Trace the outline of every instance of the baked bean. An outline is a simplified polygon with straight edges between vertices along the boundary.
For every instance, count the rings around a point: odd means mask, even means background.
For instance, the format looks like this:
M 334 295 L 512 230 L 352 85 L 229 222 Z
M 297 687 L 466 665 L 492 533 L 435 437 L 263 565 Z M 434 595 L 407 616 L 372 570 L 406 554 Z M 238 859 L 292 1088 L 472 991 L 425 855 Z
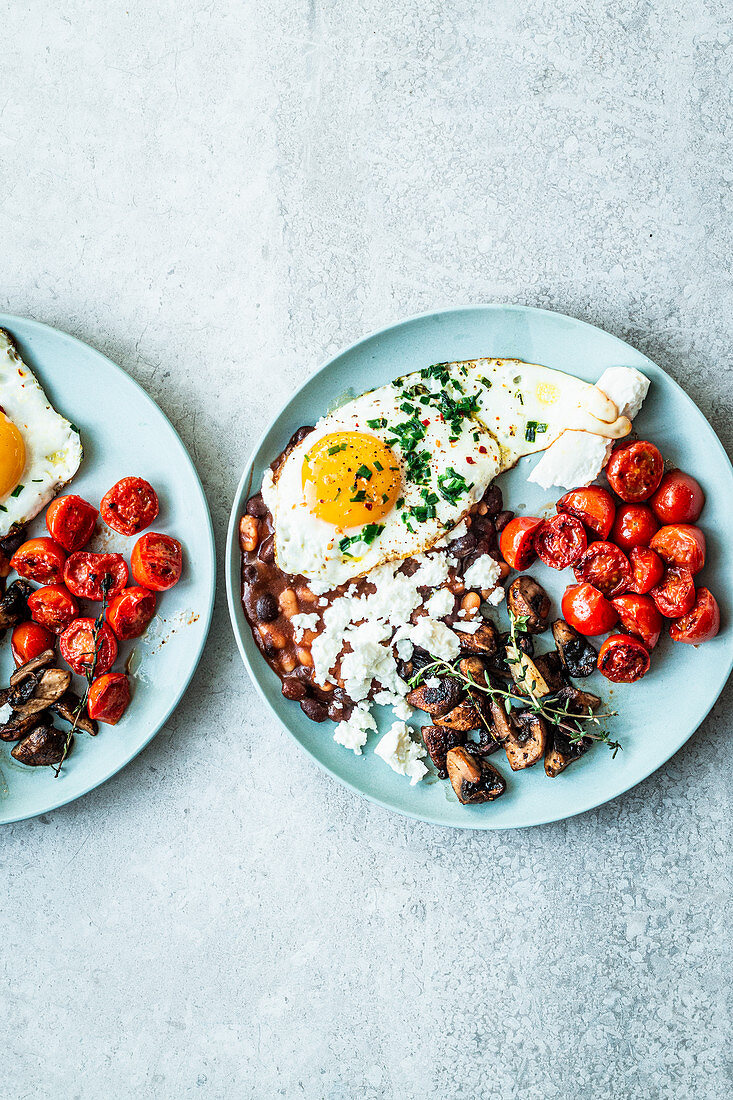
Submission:
M 274 535 L 271 535 L 261 543 L 258 554 L 259 559 L 266 564 L 272 564 L 275 559 Z M 254 520 L 255 524 L 258 521 Z
M 318 685 L 319 688 L 322 692 L 329 693 L 334 691 L 334 685 L 329 682 L 325 682 L 324 684 Z
M 244 581 L 249 584 L 253 584 L 258 579 L 258 570 L 256 565 L 252 564 L 249 564 L 244 567 L 242 574 Z
M 291 677 L 286 677 L 283 681 L 281 690 L 284 697 L 288 699 L 298 701 L 304 698 L 307 693 L 307 687 L 302 681 Z
M 462 558 L 466 556 L 474 550 L 477 544 L 476 536 L 472 532 L 468 532 L 454 541 L 450 545 L 450 553 L 458 558 Z
M 477 510 L 480 515 L 483 516 L 487 515 L 488 511 L 487 505 L 482 501 L 478 506 Z
M 316 602 L 317 597 L 311 590 L 304 586 L 299 586 L 296 590 L 298 600 L 303 603 L 311 604 Z
M 277 599 L 270 593 L 266 593 L 258 598 L 256 606 L 256 611 L 257 617 L 260 622 L 267 623 L 271 622 L 278 618 L 279 611 Z
M 307 667 L 313 667 L 313 660 L 309 649 L 302 647 L 298 647 L 296 651 L 298 659 L 301 665 Z
M 511 571 L 510 566 L 505 562 L 499 562 L 500 571 L 500 575 L 499 579 L 500 583 L 507 579 Z
M 252 552 L 257 548 L 259 540 L 259 525 L 257 519 L 249 515 L 244 515 L 240 521 L 240 541 L 241 549 L 245 552 Z
M 289 619 L 299 612 L 298 602 L 294 589 L 288 588 L 280 592 L 279 601 L 279 605 L 281 610 L 285 617 Z
M 335 699 L 328 704 L 328 717 L 333 721 L 338 722 L 346 720 L 350 718 L 354 708 L 353 704 L 345 699 L 337 700 Z
M 286 644 L 286 639 L 282 632 L 268 624 L 262 624 L 257 628 L 263 639 L 279 650 L 284 648 Z
M 305 715 L 311 720 L 319 723 L 325 721 L 328 716 L 328 709 L 326 704 L 314 698 L 306 697 L 301 700 L 300 705 Z
M 287 653 L 280 659 L 280 667 L 283 672 L 287 674 L 293 671 L 296 665 L 295 657 L 291 653 Z
M 503 505 L 503 498 L 501 489 L 496 485 L 492 483 L 487 489 L 483 497 L 483 502 L 487 505 L 488 515 L 495 516 L 502 511 Z
M 462 609 L 467 611 L 479 609 L 481 603 L 481 598 L 477 592 L 471 591 L 462 598 L 461 605 Z
M 251 516 L 258 518 L 264 518 L 267 513 L 267 508 L 263 500 L 261 493 L 257 493 L 248 500 L 246 507 L 246 513 Z
M 514 516 L 514 512 L 505 510 L 498 513 L 495 519 L 495 526 L 497 533 L 501 533 L 501 532 L 511 520 Z

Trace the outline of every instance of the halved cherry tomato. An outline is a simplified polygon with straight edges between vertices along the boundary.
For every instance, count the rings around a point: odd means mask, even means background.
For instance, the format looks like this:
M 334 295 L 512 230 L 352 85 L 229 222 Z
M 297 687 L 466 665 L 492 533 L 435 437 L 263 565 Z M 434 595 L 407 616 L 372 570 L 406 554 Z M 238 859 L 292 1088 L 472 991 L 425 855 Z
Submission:
M 598 668 L 605 677 L 615 683 L 632 683 L 638 680 L 650 669 L 650 654 L 640 640 L 629 635 L 614 634 L 604 641 L 599 652 Z
M 650 594 L 662 614 L 668 618 L 678 618 L 685 615 L 692 610 L 695 602 L 695 589 L 693 577 L 689 569 L 685 566 L 673 565 L 666 569 L 661 582 L 650 590 Z
M 45 518 L 47 528 L 52 538 L 68 552 L 79 550 L 89 541 L 93 534 L 98 514 L 98 510 L 78 495 L 70 495 L 55 498 L 48 507 Z
M 39 624 L 31 621 L 27 621 L 16 626 L 12 632 L 11 647 L 14 660 L 17 666 L 21 666 L 46 650 L 53 649 L 56 640 L 49 631 Z
M 88 714 L 91 719 L 114 725 L 118 722 L 130 702 L 130 688 L 127 676 L 122 673 L 108 673 L 95 678 L 89 689 L 87 707 Z
M 580 520 L 569 514 L 560 513 L 541 523 L 534 535 L 534 548 L 540 559 L 551 568 L 562 569 L 574 563 L 586 549 L 587 540 L 584 528 Z
M 79 606 L 74 598 L 63 585 L 55 584 L 41 587 L 34 591 L 28 599 L 28 606 L 34 621 L 54 634 L 61 634 L 66 628 L 79 614 Z
M 139 637 L 155 613 L 156 597 L 154 593 L 142 587 L 133 586 L 125 589 L 112 599 L 106 611 L 106 617 L 117 638 L 121 640 L 127 640 Z
M 575 564 L 573 568 L 577 580 L 588 582 L 599 590 L 604 596 L 611 598 L 628 590 L 631 580 L 631 567 L 628 560 L 621 550 L 611 542 L 592 542 L 585 552 Z
M 126 477 L 117 482 L 105 495 L 101 501 L 100 508 L 103 520 L 108 526 L 122 534 L 128 536 L 136 535 L 151 524 L 158 514 L 159 504 L 157 495 L 148 481 L 138 477 Z
M 695 526 L 679 524 L 664 526 L 655 534 L 649 546 L 668 564 L 686 565 L 694 576 L 705 564 L 706 546 L 705 537 L 701 529 Z
M 617 612 L 621 623 L 625 630 L 641 639 L 648 650 L 652 649 L 656 646 L 663 628 L 663 619 L 653 600 L 647 596 L 632 594 L 627 594 L 615 598 L 612 603 Z
M 631 548 L 628 556 L 632 571 L 632 578 L 629 586 L 631 591 L 640 594 L 646 594 L 661 581 L 665 567 L 661 558 L 652 550 L 644 546 Z
M 572 490 L 563 496 L 556 504 L 557 511 L 571 515 L 578 519 L 601 540 L 607 539 L 613 525 L 616 508 L 613 498 L 607 490 L 596 485 Z
M 717 635 L 720 627 L 720 612 L 716 599 L 706 587 L 701 586 L 697 591 L 695 603 L 692 609 L 688 613 L 674 621 L 670 626 L 669 634 L 673 640 L 696 645 L 711 639 Z
M 598 589 L 587 583 L 567 587 L 562 599 L 562 612 L 565 619 L 571 626 L 584 635 L 593 636 L 605 633 L 613 627 L 617 620 L 616 610 Z
M 182 548 L 178 540 L 161 533 L 150 532 L 142 536 L 135 544 L 131 557 L 131 567 L 134 579 L 142 586 L 155 591 L 164 591 L 174 586 L 180 578 L 182 570 Z
M 705 501 L 705 496 L 698 482 L 689 475 L 680 471 L 672 471 L 664 475 L 650 502 L 653 509 L 663 524 L 688 523 L 695 523 L 701 514 Z
M 539 528 L 543 521 L 536 517 L 516 517 L 509 522 L 501 532 L 500 541 L 500 550 L 504 559 L 511 568 L 521 571 L 527 568 L 536 557 L 533 541 L 535 531 Z
M 40 537 L 24 542 L 14 553 L 10 562 L 12 568 L 22 577 L 44 584 L 56 583 L 62 580 L 66 555 L 63 549 L 50 538 Z
M 611 538 L 627 555 L 633 547 L 642 546 L 648 546 L 659 527 L 658 521 L 649 506 L 645 504 L 623 504 L 618 508 L 611 534 Z
M 88 669 L 92 669 L 96 674 L 101 675 L 109 670 L 116 659 L 118 647 L 115 637 L 107 624 L 103 622 L 99 627 L 96 644 L 96 660 L 94 635 L 95 631 L 95 619 L 83 616 L 74 620 L 61 635 L 59 642 L 60 651 L 63 658 L 77 674 L 85 674 Z
M 657 488 L 663 476 L 663 458 L 657 447 L 648 441 L 639 441 L 618 447 L 611 456 L 606 468 L 606 475 L 612 488 L 622 500 L 628 503 L 636 503 L 648 499 Z
M 64 571 L 64 582 L 76 597 L 99 601 L 103 599 L 103 583 L 106 579 L 109 586 L 107 594 L 109 600 L 126 586 L 128 578 L 128 567 L 121 554 L 106 554 L 81 551 L 73 554 L 68 558 Z

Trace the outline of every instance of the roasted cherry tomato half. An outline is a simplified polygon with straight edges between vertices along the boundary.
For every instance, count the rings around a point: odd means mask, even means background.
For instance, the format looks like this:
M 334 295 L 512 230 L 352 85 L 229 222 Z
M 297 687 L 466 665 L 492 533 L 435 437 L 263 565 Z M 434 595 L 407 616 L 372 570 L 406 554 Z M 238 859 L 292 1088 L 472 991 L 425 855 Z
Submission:
M 98 510 L 78 495 L 69 495 L 56 498 L 48 507 L 45 518 L 47 528 L 52 538 L 68 552 L 78 551 L 85 546 L 93 534 L 98 514 Z
M 599 652 L 598 669 L 606 678 L 616 683 L 632 683 L 640 679 L 649 670 L 650 664 L 649 652 L 638 638 L 623 634 L 614 634 L 604 641 Z
M 569 514 L 560 513 L 543 522 L 534 534 L 534 548 L 539 558 L 548 566 L 555 569 L 562 569 L 574 563 L 586 549 L 587 540 L 584 528 L 580 520 Z
M 611 542 L 593 542 L 573 567 L 577 580 L 586 582 L 597 588 L 604 596 L 611 598 L 628 590 L 632 576 L 630 563 L 622 551 Z
M 72 621 L 79 616 L 79 607 L 77 602 L 64 585 L 54 584 L 41 587 L 33 592 L 28 599 L 28 606 L 34 621 L 54 634 L 61 634 Z
M 611 534 L 611 540 L 627 554 L 633 547 L 649 545 L 652 538 L 659 527 L 658 521 L 649 506 L 645 504 L 623 504 L 618 508 Z
M 680 471 L 673 471 L 665 474 L 650 501 L 651 506 L 663 524 L 696 523 L 702 511 L 705 501 L 705 496 L 698 482 L 689 475 Z
M 50 538 L 41 537 L 24 542 L 14 553 L 10 562 L 12 568 L 22 577 L 44 584 L 50 584 L 62 581 L 66 555 L 63 549 Z
M 116 659 L 118 647 L 115 637 L 108 625 L 104 622 L 99 625 L 95 647 L 95 619 L 83 616 L 74 620 L 60 636 L 59 645 L 61 656 L 77 674 L 84 675 L 90 668 L 96 675 L 102 675 L 110 669 Z
M 543 521 L 536 517 L 518 517 L 511 520 L 502 530 L 500 538 L 500 550 L 504 559 L 511 568 L 521 571 L 527 568 L 535 559 L 534 538 L 535 531 L 539 528 Z
M 179 580 L 182 570 L 182 546 L 176 539 L 161 533 L 150 532 L 142 536 L 135 544 L 131 557 L 131 567 L 134 579 L 142 586 L 155 591 L 164 591 L 174 586 Z
M 55 641 L 54 635 L 41 625 L 32 621 L 27 621 L 16 626 L 12 632 L 11 647 L 14 660 L 17 666 L 21 666 L 36 657 L 43 652 L 54 647 Z
M 64 571 L 64 583 L 76 597 L 99 601 L 104 597 L 103 582 L 107 582 L 107 599 L 112 598 L 126 586 L 128 578 L 128 567 L 121 554 L 106 554 L 81 551 L 73 554 L 68 558 Z
M 128 536 L 137 534 L 149 526 L 158 515 L 159 503 L 157 495 L 151 485 L 144 479 L 137 477 L 126 477 L 117 482 L 105 495 L 101 501 L 100 508 L 103 520 L 108 526 L 122 534 Z
M 663 628 L 663 619 L 653 600 L 648 596 L 632 594 L 626 594 L 611 600 L 623 628 L 641 639 L 648 650 L 652 649 L 656 646 Z
M 105 615 L 118 640 L 127 640 L 139 637 L 144 631 L 148 623 L 154 615 L 156 606 L 156 597 L 154 593 L 142 587 L 133 586 L 125 589 L 111 600 Z
M 572 490 L 563 496 L 556 504 L 558 513 L 566 513 L 578 519 L 601 540 L 607 539 L 613 525 L 616 508 L 613 498 L 607 490 L 596 485 Z
M 701 529 L 692 525 L 680 525 L 664 526 L 656 533 L 651 541 L 650 546 L 667 564 L 685 565 L 694 576 L 705 564 L 706 546 L 705 537 Z
M 665 568 L 663 561 L 654 551 L 644 546 L 640 546 L 630 549 L 628 556 L 632 572 L 632 578 L 629 586 L 631 591 L 638 594 L 646 594 L 661 581 Z
M 697 591 L 694 606 L 690 611 L 672 623 L 669 630 L 670 636 L 673 640 L 696 645 L 711 639 L 717 635 L 720 627 L 720 612 L 716 599 L 706 587 L 701 586 Z
M 610 458 L 606 468 L 606 476 L 612 488 L 622 500 L 628 503 L 637 503 L 648 499 L 657 488 L 663 475 L 663 460 L 661 454 L 654 444 L 646 441 L 640 441 L 620 446 L 615 449 Z
M 567 587 L 562 599 L 562 613 L 566 621 L 580 633 L 587 636 L 593 636 L 605 633 L 613 627 L 617 620 L 616 610 L 598 589 L 587 583 Z
M 685 566 L 674 565 L 666 569 L 661 581 L 650 590 L 650 594 L 662 614 L 669 618 L 678 618 L 685 615 L 692 610 L 695 602 L 695 589 L 693 577 L 689 569 Z
M 91 719 L 114 725 L 118 722 L 128 705 L 131 697 L 129 682 L 127 676 L 122 673 L 107 673 L 97 677 L 90 686 L 88 695 L 87 708 L 88 715 Z

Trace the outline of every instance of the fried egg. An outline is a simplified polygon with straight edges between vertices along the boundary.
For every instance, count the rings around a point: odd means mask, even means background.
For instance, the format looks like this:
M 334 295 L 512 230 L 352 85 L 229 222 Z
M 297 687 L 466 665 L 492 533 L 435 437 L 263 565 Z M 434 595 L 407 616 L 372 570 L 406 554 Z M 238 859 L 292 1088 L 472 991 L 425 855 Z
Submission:
M 82 446 L 78 430 L 52 407 L 36 378 L 20 357 L 10 336 L 0 328 L 0 537 L 5 535 L 14 524 L 24 524 L 30 521 L 77 472 L 82 458 Z
M 580 428 L 618 439 L 629 432 L 630 424 L 603 393 L 576 378 L 548 368 L 514 360 L 483 359 L 459 363 L 438 364 L 413 373 L 356 398 L 320 420 L 312 433 L 292 450 L 276 472 L 263 480 L 262 493 L 274 519 L 276 560 L 282 571 L 331 587 L 365 574 L 383 562 L 411 557 L 432 547 L 459 523 L 497 475 L 513 466 L 521 456 L 545 449 L 567 428 Z

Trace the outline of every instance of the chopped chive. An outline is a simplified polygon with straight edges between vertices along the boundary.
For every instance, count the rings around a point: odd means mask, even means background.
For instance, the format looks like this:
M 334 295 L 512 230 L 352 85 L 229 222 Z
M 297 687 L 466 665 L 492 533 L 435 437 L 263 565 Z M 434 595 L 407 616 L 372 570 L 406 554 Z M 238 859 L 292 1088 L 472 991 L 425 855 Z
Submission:
M 386 418 L 381 417 L 379 418 L 367 420 L 367 426 L 372 429 L 376 429 L 384 427 L 388 424 Z
M 372 472 L 366 465 L 362 464 L 356 472 L 356 478 L 362 478 L 366 480 L 370 480 L 372 476 Z
M 347 449 L 347 444 L 344 443 L 330 447 L 329 447 L 327 451 L 328 455 L 333 455 L 339 452 Z
M 24 488 L 24 484 L 18 484 L 11 494 L 12 498 L 16 498 L 20 495 Z
M 375 469 L 379 472 L 383 472 L 383 467 L 381 463 L 377 460 L 376 461 L 375 459 L 374 464 Z
M 366 494 L 365 490 L 359 490 L 355 495 L 350 498 L 351 502 L 364 502 L 366 499 Z

